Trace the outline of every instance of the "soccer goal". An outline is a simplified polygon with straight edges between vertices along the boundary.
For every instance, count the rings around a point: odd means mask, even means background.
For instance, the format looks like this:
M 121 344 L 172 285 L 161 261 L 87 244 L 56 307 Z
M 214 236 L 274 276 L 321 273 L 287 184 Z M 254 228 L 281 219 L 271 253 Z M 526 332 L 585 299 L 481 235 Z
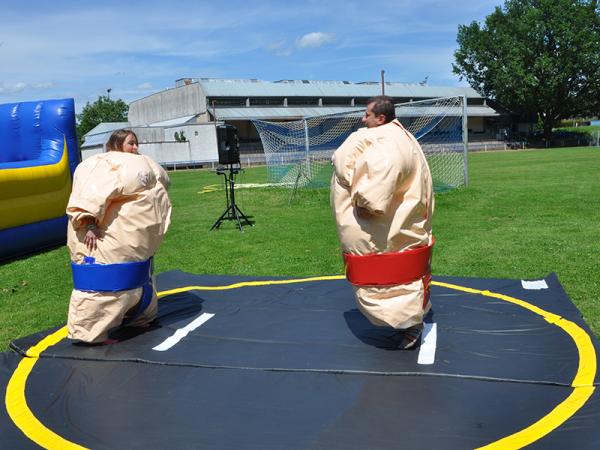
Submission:
M 310 117 L 295 121 L 281 122 L 253 120 L 263 145 L 267 166 L 269 182 L 293 188 L 308 187 L 323 187 L 329 185 L 331 174 L 331 155 L 352 132 L 363 126 L 361 119 L 364 113 L 364 108 L 355 108 L 343 113 Z M 428 160 L 436 191 L 442 191 L 468 184 L 466 114 L 465 97 L 457 96 L 396 104 L 396 116 L 411 133 L 419 140 Z

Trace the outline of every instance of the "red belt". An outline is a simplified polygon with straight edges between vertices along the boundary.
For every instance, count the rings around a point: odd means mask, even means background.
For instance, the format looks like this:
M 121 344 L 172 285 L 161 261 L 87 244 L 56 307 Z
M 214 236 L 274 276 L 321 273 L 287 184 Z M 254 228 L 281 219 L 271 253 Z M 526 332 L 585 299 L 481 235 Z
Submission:
M 362 286 L 385 285 L 397 285 L 410 283 L 431 275 L 431 259 L 434 242 L 432 238 L 432 243 L 427 246 L 414 248 L 398 252 L 362 255 L 356 255 L 347 253 L 343 254 L 346 270 L 346 276 L 349 282 L 355 285 Z

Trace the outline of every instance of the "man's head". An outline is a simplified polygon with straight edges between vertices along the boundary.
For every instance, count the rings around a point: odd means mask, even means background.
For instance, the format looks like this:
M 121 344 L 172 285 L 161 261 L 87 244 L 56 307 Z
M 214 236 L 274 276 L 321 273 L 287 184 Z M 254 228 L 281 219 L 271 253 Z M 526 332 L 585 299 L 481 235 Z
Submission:
M 376 127 L 390 122 L 396 118 L 395 113 L 395 109 L 392 98 L 382 95 L 369 99 L 365 113 L 361 121 L 369 128 Z

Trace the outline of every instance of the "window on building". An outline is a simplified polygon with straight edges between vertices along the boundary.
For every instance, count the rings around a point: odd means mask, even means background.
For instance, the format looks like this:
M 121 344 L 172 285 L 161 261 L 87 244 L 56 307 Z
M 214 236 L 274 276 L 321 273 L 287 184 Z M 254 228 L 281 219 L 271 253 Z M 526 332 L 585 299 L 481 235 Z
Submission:
M 322 100 L 322 105 L 325 106 L 351 106 L 351 99 L 347 97 L 323 97 Z
M 246 106 L 246 97 L 220 97 L 218 98 L 211 98 L 207 99 L 207 103 L 209 107 L 212 107 L 214 101 L 215 106 Z
M 317 97 L 288 97 L 288 106 L 318 106 L 319 104 L 319 98 Z
M 409 103 L 411 100 L 411 98 L 407 97 L 394 97 L 393 100 L 394 104 L 396 104 Z
M 257 97 L 255 98 L 250 98 L 250 106 L 283 106 L 284 102 L 284 99 L 280 97 Z
M 365 97 L 361 98 L 357 97 L 356 99 L 355 97 L 355 106 L 366 106 L 368 101 L 371 98 L 369 97 Z

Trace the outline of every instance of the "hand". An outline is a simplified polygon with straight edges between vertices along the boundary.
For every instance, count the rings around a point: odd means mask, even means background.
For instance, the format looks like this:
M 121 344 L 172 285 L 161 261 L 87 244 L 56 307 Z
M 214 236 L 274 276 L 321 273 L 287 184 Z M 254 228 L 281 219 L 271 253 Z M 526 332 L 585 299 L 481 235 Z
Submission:
M 84 243 L 88 249 L 89 251 L 96 250 L 97 248 L 97 241 L 100 236 L 100 231 L 97 227 L 93 229 L 89 229 L 86 233 L 84 239 Z

